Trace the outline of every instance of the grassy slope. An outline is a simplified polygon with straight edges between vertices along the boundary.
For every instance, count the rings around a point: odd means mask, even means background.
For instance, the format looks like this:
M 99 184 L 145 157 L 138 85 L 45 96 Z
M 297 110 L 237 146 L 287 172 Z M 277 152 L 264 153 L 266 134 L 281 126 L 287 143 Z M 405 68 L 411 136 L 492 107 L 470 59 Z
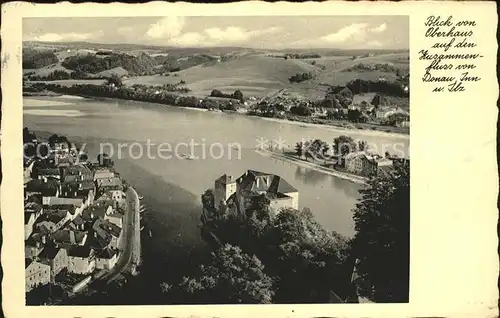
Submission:
M 398 53 L 396 54 L 386 54 L 373 57 L 360 58 L 355 60 L 346 59 L 332 60 L 330 63 L 320 62 L 327 67 L 316 80 L 316 82 L 327 83 L 333 85 L 343 85 L 352 80 L 359 78 L 366 80 L 377 80 L 379 76 L 383 76 L 390 80 L 395 80 L 396 74 L 377 71 L 355 72 L 341 72 L 345 69 L 360 63 L 367 64 L 383 64 L 387 63 L 400 68 L 404 72 L 409 71 L 409 64 L 407 60 L 399 60 L 409 55 L 402 53 Z
M 110 77 L 113 75 L 121 76 L 128 75 L 128 71 L 121 67 L 117 67 L 112 69 L 111 69 L 97 73 L 96 75 L 99 76 Z
M 234 58 L 224 62 L 208 62 L 177 72 L 175 76 L 146 76 L 134 77 L 123 82 L 127 85 L 140 84 L 153 85 L 174 84 L 183 79 L 192 91 L 191 94 L 202 97 L 209 95 L 212 90 L 217 89 L 231 94 L 236 89 L 241 90 L 245 96 L 263 96 L 276 89 L 287 88 L 287 91 L 315 99 L 323 97 L 327 87 L 323 84 L 332 85 L 343 85 L 352 80 L 359 78 L 366 80 L 377 80 L 381 75 L 390 80 L 395 79 L 395 74 L 376 71 L 354 72 L 342 72 L 342 70 L 359 63 L 370 64 L 382 64 L 387 63 L 397 66 L 404 72 L 409 70 L 408 53 L 390 53 L 353 60 L 347 55 L 325 56 L 320 58 L 299 60 L 267 57 L 267 53 L 256 53 L 249 50 L 234 50 L 232 54 Z M 301 72 L 313 72 L 318 75 L 315 79 L 300 83 L 290 84 L 287 78 Z M 35 70 L 24 70 L 25 73 L 30 71 L 40 75 L 45 76 L 57 69 L 66 70 L 58 63 L 54 65 Z M 82 49 L 56 52 L 61 62 L 65 57 L 85 51 Z M 180 51 L 171 54 L 182 56 Z M 311 64 L 312 60 L 316 62 L 315 66 Z M 181 53 L 188 54 L 188 49 Z M 113 72 L 112 69 L 103 73 Z M 126 74 L 119 69 L 120 74 Z M 326 69 L 321 70 L 320 65 Z M 68 85 L 75 82 L 71 81 Z
M 25 69 L 23 70 L 23 74 L 30 73 L 35 73 L 32 75 L 43 76 L 47 76 L 53 72 L 57 70 L 66 71 L 67 73 L 71 73 L 71 70 L 69 70 L 60 65 L 60 62 L 55 64 L 49 65 L 45 67 L 37 69 Z
M 288 78 L 297 73 L 318 71 L 318 68 L 306 62 L 298 60 L 290 60 L 278 59 L 260 55 L 244 55 L 224 62 L 216 63 L 207 63 L 200 65 L 178 72 L 178 76 L 147 76 L 132 78 L 124 83 L 128 85 L 139 84 L 156 84 L 175 83 L 181 80 L 186 81 L 188 87 L 192 90 L 194 95 L 208 95 L 213 89 L 217 89 L 227 92 L 231 92 L 237 89 L 241 90 L 248 95 L 253 95 L 260 96 L 265 94 L 270 90 L 279 89 L 288 86 Z

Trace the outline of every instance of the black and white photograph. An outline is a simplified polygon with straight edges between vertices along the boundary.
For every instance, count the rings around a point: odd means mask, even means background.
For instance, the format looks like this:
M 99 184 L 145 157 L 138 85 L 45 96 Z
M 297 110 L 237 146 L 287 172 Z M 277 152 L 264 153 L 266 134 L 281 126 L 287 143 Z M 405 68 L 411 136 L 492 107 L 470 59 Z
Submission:
M 23 137 L 25 286 L 26 306 L 103 305 L 251 304 L 333 304 L 408 303 L 410 278 L 410 22 L 409 15 L 239 16 L 186 16 L 88 17 L 26 17 L 22 19 L 22 72 Z

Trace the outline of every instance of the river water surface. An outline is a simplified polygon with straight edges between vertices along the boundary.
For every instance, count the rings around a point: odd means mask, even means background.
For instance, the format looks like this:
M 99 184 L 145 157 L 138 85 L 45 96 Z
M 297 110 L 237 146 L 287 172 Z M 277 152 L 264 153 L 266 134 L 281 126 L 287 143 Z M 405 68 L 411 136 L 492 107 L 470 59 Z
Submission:
M 143 265 L 139 267 L 140 275 L 130 281 L 116 293 L 74 299 L 72 304 L 121 304 L 128 305 L 177 303 L 172 299 L 166 299 L 159 287 L 160 282 L 176 283 L 184 276 L 190 276 L 210 251 L 201 239 L 198 227 L 201 209 L 201 193 L 213 186 L 214 180 L 225 173 L 238 176 L 250 169 L 276 174 L 282 177 L 299 190 L 299 207 L 309 207 L 323 227 L 349 237 L 354 234 L 352 213 L 361 185 L 277 159 L 260 155 L 254 150 L 259 142 L 277 140 L 292 145 L 304 138 L 319 138 L 331 143 L 335 137 L 344 134 L 364 140 L 377 147 L 399 148 L 408 151 L 409 141 L 408 136 L 382 135 L 362 131 L 356 132 L 305 126 L 298 124 L 272 121 L 233 114 L 223 114 L 145 103 L 117 100 L 102 100 L 55 97 L 24 98 L 24 125 L 44 139 L 54 133 L 67 136 L 72 143 L 84 144 L 89 156 L 95 158 L 102 144 L 113 144 L 113 151 L 107 146 L 102 148 L 113 157 L 117 170 L 144 198 L 143 203 L 148 207 L 143 219 L 148 229 L 152 230 L 152 238 L 143 231 L 142 250 Z M 201 159 L 190 160 L 157 152 L 160 143 L 174 151 L 177 144 L 179 152 L 190 150 L 187 145 L 193 141 L 198 144 L 193 155 Z M 210 146 L 219 145 L 213 153 L 220 159 L 210 158 Z M 118 159 L 118 148 L 119 144 L 125 145 Z M 139 156 L 141 147 L 132 143 L 142 144 L 143 155 Z M 149 156 L 146 144 L 150 141 Z
M 45 131 L 71 136 L 89 144 L 87 148 L 92 156 L 97 153 L 96 143 L 113 143 L 113 150 L 108 146 L 103 148 L 114 157 L 119 166 L 117 143 L 123 145 L 120 157 L 127 162 L 128 170 L 119 172 L 131 179 L 141 178 L 141 175 L 129 175 L 135 167 L 182 189 L 198 198 L 204 190 L 213 186 L 214 180 L 225 173 L 239 177 L 247 168 L 280 175 L 299 190 L 299 205 L 310 208 L 317 219 L 325 228 L 349 236 L 353 234 L 352 209 L 357 199 L 360 185 L 276 159 L 260 156 L 254 150 L 259 141 L 281 140 L 292 145 L 304 138 L 318 138 L 331 142 L 336 136 L 347 133 L 345 131 L 297 125 L 232 114 L 223 114 L 159 105 L 118 100 L 73 99 L 61 97 L 25 98 L 24 124 L 32 130 Z M 395 145 L 407 150 L 409 142 L 407 136 L 374 135 L 369 132 L 347 132 L 354 138 L 360 138 L 377 145 Z M 191 141 L 197 143 L 194 154 L 201 159 L 195 160 L 186 160 L 175 155 L 161 158 L 157 144 L 164 143 L 163 149 L 170 147 L 171 151 L 189 152 L 188 145 Z M 142 144 L 143 154 L 139 159 L 141 149 L 138 145 L 131 146 L 135 142 Z M 151 144 L 149 158 L 146 147 L 148 139 Z M 223 156 L 219 159 L 210 157 L 211 148 L 214 157 Z M 172 193 L 164 193 L 166 197 Z

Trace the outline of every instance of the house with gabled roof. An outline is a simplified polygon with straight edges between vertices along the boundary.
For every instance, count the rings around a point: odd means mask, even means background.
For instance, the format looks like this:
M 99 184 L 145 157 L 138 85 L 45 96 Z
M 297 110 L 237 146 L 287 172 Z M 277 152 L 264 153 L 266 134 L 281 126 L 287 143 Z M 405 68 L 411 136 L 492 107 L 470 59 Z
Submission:
M 30 202 L 26 202 L 24 209 L 25 213 L 24 214 L 25 227 L 24 230 L 25 236 L 25 240 L 29 238 L 29 237 L 33 231 L 33 229 L 34 225 L 43 212 L 43 208 L 41 204 L 37 203 L 38 202 L 28 201 Z
M 110 247 L 110 248 L 119 249 L 121 244 L 122 236 L 122 228 L 106 220 L 101 219 L 97 219 L 92 227 L 94 234 L 94 238 L 99 244 L 101 248 Z
M 84 246 L 73 246 L 68 249 L 68 272 L 78 274 L 89 274 L 94 271 L 96 266 L 95 253 L 94 249 L 86 245 Z
M 47 245 L 38 256 L 39 261 L 42 263 L 50 266 L 51 281 L 54 281 L 58 273 L 63 269 L 67 268 L 68 264 L 68 257 L 66 249 L 52 245 Z
M 75 217 L 68 226 L 72 229 L 80 231 L 84 231 L 85 229 L 86 222 L 85 221 L 82 217 L 82 216 L 79 215 Z
M 121 178 L 115 176 L 115 177 L 110 178 L 100 179 L 96 181 L 97 185 L 97 191 L 101 193 L 111 190 L 123 190 L 123 186 Z
M 42 214 L 43 210 L 43 206 L 37 202 L 35 201 L 27 201 L 24 207 L 25 212 L 29 213 L 33 213 L 36 217 L 37 218 Z
M 377 93 L 372 92 L 368 93 L 364 93 L 358 94 L 353 96 L 352 104 L 348 107 L 351 109 L 358 109 L 365 110 L 369 109 L 373 106 L 379 106 L 381 103 L 381 96 Z
M 59 168 L 43 168 L 36 170 L 37 178 L 40 180 L 44 180 L 51 179 L 59 181 L 61 180 L 61 172 Z
M 272 212 L 278 213 L 281 208 L 289 208 L 298 209 L 298 204 L 299 194 L 298 190 L 291 185 L 285 180 L 279 176 L 272 174 L 252 170 L 248 170 L 238 178 L 234 179 L 230 176 L 224 175 L 219 178 L 215 181 L 214 196 L 214 206 L 218 210 L 227 206 L 228 202 L 232 202 L 231 206 L 235 207 L 234 213 L 244 213 L 247 208 L 249 200 L 254 196 L 263 195 L 269 200 L 269 206 Z
M 26 183 L 25 188 L 27 192 L 32 193 L 38 193 L 43 197 L 54 196 L 58 196 L 60 192 L 60 185 L 57 180 L 49 179 L 45 180 L 41 179 L 32 179 Z
M 352 99 L 354 94 L 353 93 L 348 87 L 344 86 L 333 86 L 329 88 L 329 93 L 342 96 L 342 97 Z
M 116 264 L 118 259 L 119 254 L 119 250 L 108 248 L 103 249 L 103 250 L 96 254 L 96 268 L 99 269 L 109 270 L 113 268 Z
M 84 210 L 82 214 L 82 218 L 87 221 L 94 220 L 92 219 L 100 218 L 104 219 L 105 216 L 113 213 L 113 203 L 111 202 L 96 201 L 96 202 L 85 209 Z
M 77 164 L 70 166 L 62 170 L 62 182 L 84 181 L 94 181 L 94 176 L 92 171 L 85 165 L 80 164 Z
M 38 227 L 35 232 L 33 232 L 25 242 L 25 258 L 33 259 L 37 257 L 43 249 L 48 239 L 48 235 L 50 232 L 44 227 Z
M 82 231 L 77 230 L 70 227 L 66 227 L 57 231 L 52 234 L 52 238 L 56 246 L 68 248 L 72 246 L 81 246 L 85 245 L 88 237 L 87 233 Z
M 61 185 L 61 197 L 70 198 L 82 199 L 85 206 L 90 205 L 93 201 L 95 196 L 96 188 L 93 180 L 83 180 L 81 181 L 64 181 Z M 67 179 L 70 179 L 75 176 L 68 176 Z
M 36 224 L 37 228 L 38 227 L 42 226 L 48 229 L 52 233 L 63 227 L 71 218 L 69 211 L 65 209 L 61 209 L 59 210 L 46 210 L 46 213 L 42 217 L 41 216 Z
M 115 177 L 115 173 L 112 171 L 106 168 L 97 168 L 94 172 L 94 181 L 96 181 L 99 185 L 100 180 L 109 179 Z
M 105 215 L 104 220 L 106 220 L 116 225 L 121 228 L 122 226 L 123 228 L 123 215 L 119 212 L 117 210 L 113 210 L 113 212 Z
M 392 167 L 393 163 L 392 160 L 383 157 L 377 154 L 373 154 L 362 151 L 360 152 L 351 152 L 345 156 L 345 166 L 347 171 L 351 173 L 367 177 L 371 176 L 378 173 L 382 167 Z M 387 168 L 383 168 L 383 170 Z
M 43 262 L 36 261 L 32 259 L 25 259 L 25 292 L 28 292 L 38 287 L 49 284 L 51 279 L 50 274 L 50 266 L 42 263 Z
M 67 209 L 70 214 L 71 219 L 74 219 L 77 215 L 81 215 L 83 210 L 86 206 L 83 198 L 76 198 L 54 197 L 43 197 L 43 205 L 46 210 L 53 209 Z
M 106 192 L 109 197 L 114 201 L 120 205 L 124 203 L 126 198 L 126 194 L 121 190 L 110 190 Z
M 25 212 L 24 215 L 24 226 L 25 240 L 29 238 L 33 231 L 33 227 L 36 221 L 36 218 L 34 213 Z

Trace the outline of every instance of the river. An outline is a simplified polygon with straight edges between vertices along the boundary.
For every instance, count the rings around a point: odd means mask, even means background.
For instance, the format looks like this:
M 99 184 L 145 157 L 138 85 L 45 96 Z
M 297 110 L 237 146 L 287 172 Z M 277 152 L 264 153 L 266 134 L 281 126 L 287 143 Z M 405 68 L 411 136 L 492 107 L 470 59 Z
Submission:
M 145 103 L 117 100 L 99 100 L 56 97 L 25 98 L 24 125 L 33 130 L 52 132 L 78 138 L 90 144 L 87 148 L 92 156 L 97 153 L 95 142 L 108 143 L 114 145 L 102 148 L 114 157 L 119 167 L 121 159 L 127 161 L 127 165 L 137 166 L 171 184 L 175 185 L 197 197 L 205 190 L 213 186 L 213 181 L 224 173 L 239 177 L 247 168 L 276 174 L 284 178 L 299 190 L 299 206 L 310 208 L 319 222 L 327 229 L 349 236 L 353 235 L 352 216 L 351 210 L 358 196 L 359 185 L 276 159 L 264 157 L 254 151 L 260 137 L 265 142 L 280 139 L 290 145 L 304 138 L 318 138 L 331 142 L 337 136 L 346 132 L 271 121 L 234 114 L 230 115 Z M 359 132 L 348 132 L 352 138 L 365 140 L 381 149 L 385 146 L 407 150 L 409 143 L 407 136 L 375 135 L 363 131 Z M 189 142 L 199 143 L 194 153 L 200 160 L 188 160 L 163 152 L 163 159 L 158 151 L 158 145 L 163 143 L 163 149 L 178 147 L 178 152 L 189 152 Z M 128 175 L 129 168 L 121 173 L 131 179 L 141 177 Z M 147 140 L 151 143 L 149 157 L 146 146 Z M 131 146 L 135 141 L 142 145 L 143 156 L 138 145 Z M 123 144 L 122 153 L 118 154 L 118 144 Z M 211 158 L 211 149 L 215 158 Z M 241 152 L 236 148 L 241 145 Z
M 117 171 L 142 194 L 148 208 L 146 219 L 154 233 L 161 233 L 145 244 L 143 253 L 169 249 L 170 260 L 175 255 L 191 255 L 203 245 L 198 228 L 202 192 L 213 186 L 214 180 L 225 173 L 237 177 L 249 169 L 272 173 L 282 177 L 299 190 L 299 207 L 310 207 L 315 217 L 324 228 L 350 237 L 354 235 L 352 211 L 359 196 L 358 190 L 363 186 L 274 158 L 259 155 L 254 150 L 260 138 L 266 141 L 280 140 L 292 145 L 304 138 L 318 138 L 331 142 L 336 136 L 347 134 L 356 139 L 362 139 L 375 147 L 395 149 L 399 148 L 408 153 L 409 137 L 404 136 L 358 131 L 346 131 L 281 122 L 234 114 L 215 113 L 161 105 L 119 100 L 101 100 L 58 97 L 24 98 L 24 125 L 35 131 L 62 134 L 75 143 L 87 143 L 85 147 L 91 157 L 97 155 L 101 143 L 110 143 L 114 148 L 104 147 L 105 151 L 113 157 Z M 182 146 L 178 150 L 189 152 L 187 144 L 193 141 L 197 143 L 195 155 L 201 159 L 188 160 L 174 156 L 160 158 L 157 149 L 162 143 L 173 150 L 177 144 Z M 188 257 L 176 261 L 176 268 L 186 268 L 195 259 Z M 158 279 L 157 274 L 164 269 L 153 267 L 148 272 L 152 280 Z M 129 146 L 136 142 L 142 144 L 144 155 L 139 157 L 140 146 Z M 118 144 L 129 145 L 118 156 Z M 216 156 L 223 155 L 220 159 L 210 157 L 211 144 Z M 149 157 L 145 144 L 151 143 Z M 239 144 L 241 150 L 236 149 Z

